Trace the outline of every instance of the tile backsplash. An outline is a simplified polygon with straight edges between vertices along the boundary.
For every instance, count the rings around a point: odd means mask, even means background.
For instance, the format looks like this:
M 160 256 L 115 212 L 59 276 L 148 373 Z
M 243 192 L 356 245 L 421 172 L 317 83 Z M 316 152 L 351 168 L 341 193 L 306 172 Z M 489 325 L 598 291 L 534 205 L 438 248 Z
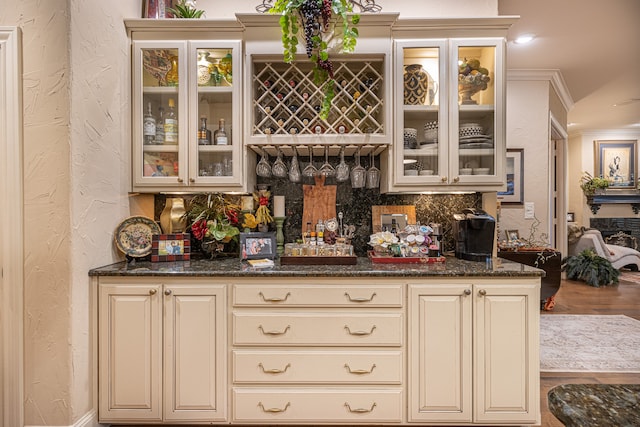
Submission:
M 477 208 L 482 208 L 482 197 L 481 193 L 465 194 L 442 194 L 432 195 L 410 194 L 381 194 L 378 189 L 352 189 L 350 182 L 338 182 L 333 178 L 327 178 L 325 185 L 336 185 L 336 212 L 343 212 L 343 224 L 356 226 L 355 236 L 352 242 L 357 255 L 365 256 L 369 247 L 367 243 L 372 232 L 372 205 L 414 205 L 416 209 L 416 218 L 421 224 L 438 223 L 442 224 L 444 233 L 443 246 L 444 251 L 453 251 L 454 245 L 451 232 L 454 213 L 459 213 L 466 207 Z M 285 195 L 285 205 L 286 219 L 283 230 L 286 242 L 292 242 L 301 236 L 303 226 L 302 221 L 304 196 L 303 191 L 303 184 L 314 184 L 313 178 L 304 177 L 301 183 L 293 183 L 285 179 L 269 178 L 258 178 L 258 184 L 268 185 L 272 198 L 270 209 L 273 214 L 273 195 Z M 157 195 L 155 202 L 155 214 L 157 220 L 165 204 L 165 195 Z M 271 224 L 271 229 L 275 231 L 275 224 Z

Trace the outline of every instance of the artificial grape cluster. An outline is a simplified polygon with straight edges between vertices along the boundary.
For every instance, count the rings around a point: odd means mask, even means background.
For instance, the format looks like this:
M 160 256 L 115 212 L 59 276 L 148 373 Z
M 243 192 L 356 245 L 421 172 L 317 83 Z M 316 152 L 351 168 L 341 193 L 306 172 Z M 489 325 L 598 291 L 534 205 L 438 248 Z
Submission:
M 318 68 L 322 69 L 326 71 L 327 71 L 329 78 L 332 79 L 334 78 L 333 69 L 333 64 L 329 59 L 325 60 L 318 59 L 317 64 Z
M 306 50 L 308 57 L 311 57 L 315 44 L 312 37 L 319 32 L 320 28 L 319 19 L 321 15 L 321 3 L 317 0 L 307 0 L 300 6 L 299 10 L 303 23 L 306 45 Z
M 332 11 L 331 0 L 322 0 L 322 19 L 325 31 L 326 30 L 328 29 L 330 20 L 332 15 Z

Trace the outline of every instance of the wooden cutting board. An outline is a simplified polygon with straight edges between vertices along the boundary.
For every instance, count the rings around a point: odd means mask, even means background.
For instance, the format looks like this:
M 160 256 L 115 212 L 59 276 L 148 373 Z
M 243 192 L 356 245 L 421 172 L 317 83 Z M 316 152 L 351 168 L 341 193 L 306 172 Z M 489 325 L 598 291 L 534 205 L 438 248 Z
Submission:
M 302 229 L 303 233 L 306 229 L 306 225 L 309 221 L 314 228 L 319 219 L 326 221 L 327 219 L 336 218 L 336 194 L 337 186 L 333 185 L 325 186 L 325 176 L 315 176 L 315 185 L 303 185 L 303 206 Z

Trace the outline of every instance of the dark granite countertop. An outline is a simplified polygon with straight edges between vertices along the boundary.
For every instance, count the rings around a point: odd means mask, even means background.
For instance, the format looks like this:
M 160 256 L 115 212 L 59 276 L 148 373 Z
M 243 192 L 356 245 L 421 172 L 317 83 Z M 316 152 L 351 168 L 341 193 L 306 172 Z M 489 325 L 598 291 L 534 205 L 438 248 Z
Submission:
M 635 427 L 640 426 L 640 384 L 567 384 L 554 387 L 548 392 L 549 410 L 567 427 Z
M 453 257 L 447 257 L 445 262 L 435 263 L 417 263 L 395 264 L 373 263 L 369 258 L 357 258 L 357 265 L 281 265 L 277 259 L 274 267 L 264 268 L 255 268 L 236 258 L 227 258 L 211 260 L 196 260 L 176 262 L 162 262 L 136 261 L 131 263 L 121 262 L 89 270 L 89 276 L 197 276 L 206 277 L 210 276 L 253 277 L 302 277 L 312 275 L 318 277 L 422 277 L 427 276 L 450 277 L 544 277 L 544 271 L 536 268 L 498 258 L 494 258 L 490 263 L 461 260 Z

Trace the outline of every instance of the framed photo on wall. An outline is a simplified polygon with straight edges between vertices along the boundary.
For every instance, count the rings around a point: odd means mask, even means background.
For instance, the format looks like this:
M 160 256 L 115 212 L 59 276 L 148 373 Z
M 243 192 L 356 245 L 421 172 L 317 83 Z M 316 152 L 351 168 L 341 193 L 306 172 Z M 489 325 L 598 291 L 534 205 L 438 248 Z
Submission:
M 599 141 L 594 141 L 595 151 L 595 176 L 604 178 L 609 181 L 609 188 L 634 188 L 637 176 L 637 140 L 623 140 Z
M 524 165 L 524 149 L 507 149 L 506 156 L 506 175 L 507 187 L 506 191 L 497 193 L 498 198 L 501 202 L 502 205 L 522 205 L 524 201 L 524 181 L 523 177 Z
M 277 253 L 276 238 L 275 232 L 251 232 L 249 233 L 240 233 L 240 256 L 242 260 L 259 259 L 274 259 Z

